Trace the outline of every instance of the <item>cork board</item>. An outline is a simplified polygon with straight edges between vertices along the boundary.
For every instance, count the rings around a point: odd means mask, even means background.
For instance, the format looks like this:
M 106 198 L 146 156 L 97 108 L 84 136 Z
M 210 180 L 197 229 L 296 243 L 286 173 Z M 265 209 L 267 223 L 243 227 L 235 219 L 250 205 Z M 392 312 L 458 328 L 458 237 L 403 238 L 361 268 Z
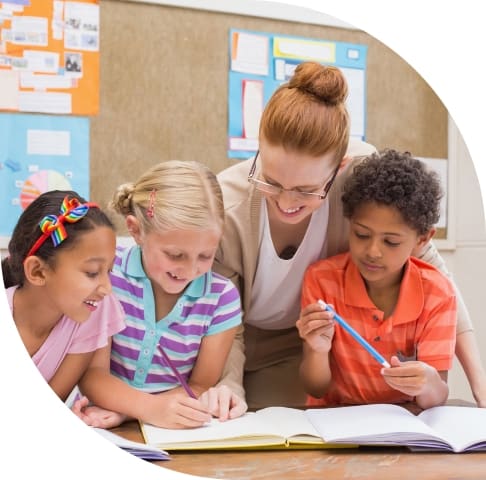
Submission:
M 366 140 L 380 149 L 387 147 L 410 151 L 414 156 L 447 158 L 447 110 L 434 92 L 415 70 L 390 49 L 373 37 L 361 31 L 199 10 L 117 0 L 104 0 L 100 5 L 100 113 L 91 120 L 91 198 L 105 206 L 117 185 L 134 180 L 152 164 L 170 159 L 195 160 L 205 163 L 216 173 L 235 162 L 227 157 L 228 31 L 233 28 L 326 39 L 367 45 L 367 117 Z

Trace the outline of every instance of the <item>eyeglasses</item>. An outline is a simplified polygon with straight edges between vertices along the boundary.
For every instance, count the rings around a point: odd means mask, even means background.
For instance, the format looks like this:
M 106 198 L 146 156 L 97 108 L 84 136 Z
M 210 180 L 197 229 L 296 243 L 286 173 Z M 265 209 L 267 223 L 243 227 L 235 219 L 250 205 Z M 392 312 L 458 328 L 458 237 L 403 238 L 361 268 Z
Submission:
M 318 198 L 323 201 L 328 195 L 330 189 L 336 177 L 340 167 L 340 163 L 336 168 L 328 181 L 324 185 L 322 192 L 309 192 L 292 189 L 286 189 L 282 187 L 268 183 L 258 179 L 254 178 L 256 167 L 256 162 L 259 155 L 259 151 L 257 151 L 248 176 L 248 182 L 256 186 L 255 187 L 260 191 L 269 195 L 276 196 L 286 192 L 292 195 L 294 199 L 306 201 L 312 198 Z

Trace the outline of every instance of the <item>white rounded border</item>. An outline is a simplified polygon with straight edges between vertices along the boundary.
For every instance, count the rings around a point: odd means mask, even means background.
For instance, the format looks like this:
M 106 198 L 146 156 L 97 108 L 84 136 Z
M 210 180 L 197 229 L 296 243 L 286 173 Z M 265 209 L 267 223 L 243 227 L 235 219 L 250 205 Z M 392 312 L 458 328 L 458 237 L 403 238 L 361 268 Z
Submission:
M 366 31 L 387 45 L 412 65 L 426 80 L 442 100 L 460 130 L 473 159 L 483 195 L 483 205 L 486 179 L 486 166 L 482 159 L 481 140 L 484 136 L 482 116 L 486 110 L 484 51 L 486 36 L 480 2 L 468 2 L 466 6 L 451 0 L 432 2 L 414 0 L 389 2 L 378 0 L 340 0 L 327 1 L 298 0 L 281 2 L 313 9 L 333 16 Z M 143 479 L 162 478 L 196 478 L 156 467 L 122 452 L 89 430 L 63 407 L 44 382 L 28 357 L 12 322 L 5 295 L 0 295 L 0 337 L 2 344 L 0 351 L 1 379 L 2 432 L 0 443 L 2 454 L 0 473 L 12 475 L 16 478 L 28 478 L 29 474 L 54 479 L 118 478 L 129 479 L 143 475 Z

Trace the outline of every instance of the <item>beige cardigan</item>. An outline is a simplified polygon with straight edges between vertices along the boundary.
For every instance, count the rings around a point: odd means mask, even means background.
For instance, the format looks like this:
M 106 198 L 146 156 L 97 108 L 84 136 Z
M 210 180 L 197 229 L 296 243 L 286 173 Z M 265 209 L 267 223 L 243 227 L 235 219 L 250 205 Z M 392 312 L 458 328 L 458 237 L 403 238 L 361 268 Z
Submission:
M 243 312 L 248 311 L 252 295 L 252 288 L 257 266 L 260 219 L 262 196 L 247 179 L 253 159 L 248 159 L 224 170 L 217 176 L 223 191 L 225 207 L 225 224 L 223 236 L 215 259 L 214 270 L 232 280 L 239 290 L 241 296 Z M 321 259 L 344 252 L 348 249 L 348 222 L 343 215 L 341 196 L 342 186 L 355 164 L 365 156 L 375 151 L 374 147 L 363 142 L 350 144 L 353 149 L 348 149 L 347 158 L 351 158 L 338 176 L 329 193 L 329 217 L 327 231 L 327 250 L 323 249 L 320 255 Z M 243 324 L 234 341 L 221 382 L 234 390 L 238 394 L 244 397 L 243 380 L 245 359 L 243 335 L 244 315 Z M 471 320 L 460 293 L 456 287 L 458 310 L 458 322 L 457 333 L 472 329 Z M 434 245 L 430 243 L 420 258 L 434 265 L 449 276 L 444 262 Z M 258 175 L 259 165 L 255 174 Z M 360 155 L 355 155 L 359 151 Z

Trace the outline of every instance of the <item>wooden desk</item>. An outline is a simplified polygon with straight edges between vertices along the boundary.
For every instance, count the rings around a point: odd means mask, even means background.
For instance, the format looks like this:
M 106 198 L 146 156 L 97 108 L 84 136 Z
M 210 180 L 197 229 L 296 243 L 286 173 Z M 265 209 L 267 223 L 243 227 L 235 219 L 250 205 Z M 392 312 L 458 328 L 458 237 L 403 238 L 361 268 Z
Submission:
M 461 454 L 443 453 L 412 453 L 405 448 L 397 447 L 387 448 L 361 447 L 356 449 L 312 450 L 301 450 L 209 452 L 179 452 L 171 453 L 171 460 L 152 463 L 174 471 L 210 478 L 239 480 L 264 479 L 290 480 L 301 479 L 310 480 L 317 479 L 388 480 L 392 479 L 407 480 L 466 480 L 473 479 L 482 480 L 486 479 L 486 452 Z M 137 422 L 128 422 L 112 431 L 133 441 L 144 442 Z

